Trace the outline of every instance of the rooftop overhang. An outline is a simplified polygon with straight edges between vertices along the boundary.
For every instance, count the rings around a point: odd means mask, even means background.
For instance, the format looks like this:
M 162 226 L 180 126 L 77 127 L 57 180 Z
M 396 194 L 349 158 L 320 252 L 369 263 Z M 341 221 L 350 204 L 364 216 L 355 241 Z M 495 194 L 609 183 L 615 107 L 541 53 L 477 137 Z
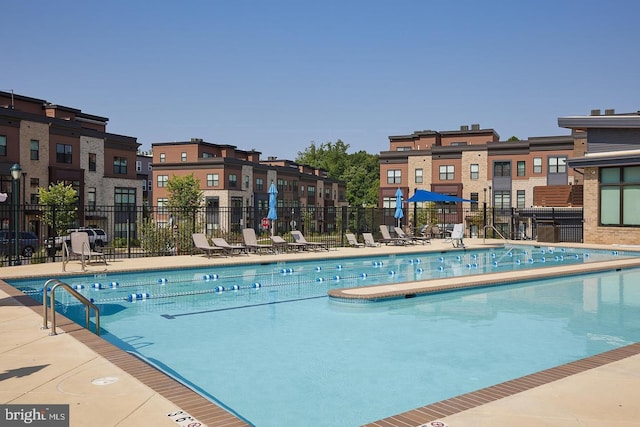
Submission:
M 640 151 L 638 152 L 621 154 L 615 155 L 616 154 L 602 155 L 592 155 L 578 158 L 568 159 L 567 162 L 569 166 L 573 168 L 596 167 L 628 166 L 640 165 Z
M 640 115 L 636 114 L 631 114 L 627 115 L 592 116 L 578 116 L 558 117 L 558 126 L 563 128 L 576 129 L 603 128 L 640 128 Z

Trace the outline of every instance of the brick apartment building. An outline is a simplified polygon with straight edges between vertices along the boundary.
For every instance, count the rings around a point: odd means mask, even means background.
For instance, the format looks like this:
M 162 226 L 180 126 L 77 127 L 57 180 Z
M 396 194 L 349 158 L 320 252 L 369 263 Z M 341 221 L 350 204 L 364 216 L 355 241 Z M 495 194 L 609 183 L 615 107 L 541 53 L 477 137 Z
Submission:
M 272 158 L 260 160 L 260 152 L 253 150 L 241 150 L 235 146 L 210 143 L 193 137 L 190 141 L 178 142 L 164 142 L 152 144 L 153 160 L 153 204 L 161 208 L 168 203 L 167 182 L 173 176 L 185 176 L 192 174 L 200 183 L 200 188 L 204 194 L 206 214 L 206 232 L 247 227 L 258 228 L 262 218 L 267 217 L 270 185 L 273 181 L 278 190 L 278 228 L 282 231 L 303 224 L 303 213 L 311 213 L 311 231 L 332 231 L 336 228 L 332 213 L 334 208 L 346 205 L 345 184 L 327 177 L 326 171 L 289 161 Z M 160 222 L 169 220 L 159 216 Z
M 20 228 L 38 233 L 42 229 L 36 207 L 38 203 L 38 189 L 59 182 L 72 185 L 78 192 L 79 199 L 78 225 L 92 225 L 106 228 L 106 218 L 97 211 L 97 207 L 104 205 L 134 206 L 142 201 L 142 190 L 134 168 L 138 144 L 135 137 L 113 134 L 106 131 L 108 118 L 85 113 L 77 109 L 51 103 L 45 100 L 0 91 L 0 192 L 11 193 L 11 176 L 9 170 L 14 163 L 20 164 L 22 170 L 19 205 L 28 207 L 34 205 L 34 210 L 26 209 Z M 0 228 L 9 229 L 9 208 L 12 198 L 0 205 Z M 124 225 L 117 222 L 108 225 L 114 229 L 109 232 L 121 232 Z
M 567 159 L 584 155 L 585 142 L 570 135 L 564 136 L 532 137 L 526 140 L 500 141 L 499 136 L 494 129 L 481 129 L 477 123 L 454 131 L 441 131 L 425 130 L 406 135 L 390 136 L 390 149 L 380 153 L 380 181 L 379 202 L 382 207 L 395 208 L 395 193 L 399 187 L 402 191 L 405 199 L 411 196 L 417 188 L 471 199 L 495 208 L 526 208 L 534 206 L 581 206 L 581 175 L 567 167 Z M 462 211 L 454 221 L 463 222 Z M 477 209 L 479 204 L 471 204 L 470 209 Z

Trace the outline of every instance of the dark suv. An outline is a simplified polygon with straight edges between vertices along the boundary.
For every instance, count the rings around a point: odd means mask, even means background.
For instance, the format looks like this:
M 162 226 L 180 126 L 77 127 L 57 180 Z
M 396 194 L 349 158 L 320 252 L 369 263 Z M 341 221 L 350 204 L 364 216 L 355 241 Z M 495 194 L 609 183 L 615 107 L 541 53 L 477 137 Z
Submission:
M 41 242 L 37 235 L 31 232 L 21 231 L 19 234 L 19 253 L 25 257 L 30 257 L 41 248 Z M 14 254 L 13 245 L 14 237 L 15 235 L 13 231 L 5 230 L 0 230 L 0 256 L 11 256 Z

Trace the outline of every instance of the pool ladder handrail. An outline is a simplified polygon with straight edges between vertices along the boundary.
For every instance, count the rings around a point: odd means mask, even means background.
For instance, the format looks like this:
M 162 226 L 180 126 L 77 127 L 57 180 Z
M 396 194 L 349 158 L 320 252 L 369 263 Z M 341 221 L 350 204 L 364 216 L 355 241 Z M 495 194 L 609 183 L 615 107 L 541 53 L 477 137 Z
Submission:
M 507 238 L 503 235 L 492 225 L 485 225 L 483 228 L 483 244 L 485 243 L 486 237 L 486 232 L 487 228 L 493 229 L 495 233 L 499 236 L 505 241 L 505 245 L 508 245 L 509 242 Z
M 77 299 L 85 306 L 85 311 L 86 329 L 90 331 L 90 308 L 94 308 L 96 319 L 96 335 L 100 336 L 100 321 L 99 308 L 85 297 L 74 289 L 69 285 L 57 279 L 48 279 L 43 286 L 43 324 L 41 329 L 49 329 L 47 311 L 47 290 L 50 283 L 55 283 L 50 290 L 51 327 L 50 336 L 57 335 L 56 328 L 55 291 L 59 286 L 66 290 Z

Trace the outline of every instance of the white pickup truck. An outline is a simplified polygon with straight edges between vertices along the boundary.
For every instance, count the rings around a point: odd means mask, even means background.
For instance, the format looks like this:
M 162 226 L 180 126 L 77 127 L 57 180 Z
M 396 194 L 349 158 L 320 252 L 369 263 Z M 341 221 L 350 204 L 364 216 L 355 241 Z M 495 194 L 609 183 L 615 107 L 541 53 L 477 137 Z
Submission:
M 56 249 L 62 249 L 62 242 L 65 241 L 69 246 L 71 241 L 70 234 L 73 232 L 86 232 L 89 238 L 89 242 L 92 248 L 105 246 L 108 242 L 108 237 L 103 229 L 95 228 L 75 228 L 67 230 L 67 234 L 64 236 L 60 236 L 56 237 L 55 242 Z

